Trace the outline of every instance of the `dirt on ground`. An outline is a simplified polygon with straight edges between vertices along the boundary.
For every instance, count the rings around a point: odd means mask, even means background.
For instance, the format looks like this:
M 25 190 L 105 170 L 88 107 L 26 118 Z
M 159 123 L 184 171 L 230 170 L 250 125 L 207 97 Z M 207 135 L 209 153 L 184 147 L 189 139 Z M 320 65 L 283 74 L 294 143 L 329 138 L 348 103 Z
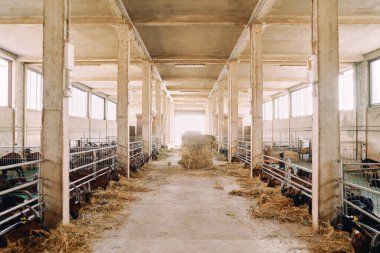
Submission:
M 237 164 L 228 164 L 223 161 L 214 161 L 214 166 L 209 169 L 185 169 L 178 165 L 179 153 L 172 150 L 166 153 L 164 159 L 147 164 L 129 180 L 124 179 L 120 182 L 114 183 L 105 191 L 97 191 L 92 205 L 84 208 L 81 217 L 69 226 L 60 226 L 45 237 L 38 238 L 33 237 L 13 244 L 6 252 L 109 252 L 158 253 L 193 252 L 211 253 L 228 252 L 250 253 L 281 252 L 335 252 L 351 252 L 348 237 L 326 227 L 318 237 L 313 234 L 310 227 L 310 219 L 305 208 L 293 209 L 288 202 L 277 195 L 279 189 L 268 188 L 257 179 L 250 179 L 248 170 Z
M 178 153 L 173 153 L 165 160 L 154 162 L 145 167 L 149 171 L 146 184 L 152 191 L 138 195 L 140 200 L 126 209 L 127 219 L 116 228 L 104 232 L 93 244 L 93 252 L 163 252 L 167 253 L 176 252 L 251 252 L 309 252 L 307 243 L 295 236 L 301 225 L 266 219 L 252 218 L 250 212 L 252 201 L 246 198 L 237 197 L 228 193 L 232 191 L 242 189 L 233 173 L 240 173 L 227 168 L 224 162 L 217 162 L 214 168 L 205 170 L 186 170 L 176 164 L 179 159 Z

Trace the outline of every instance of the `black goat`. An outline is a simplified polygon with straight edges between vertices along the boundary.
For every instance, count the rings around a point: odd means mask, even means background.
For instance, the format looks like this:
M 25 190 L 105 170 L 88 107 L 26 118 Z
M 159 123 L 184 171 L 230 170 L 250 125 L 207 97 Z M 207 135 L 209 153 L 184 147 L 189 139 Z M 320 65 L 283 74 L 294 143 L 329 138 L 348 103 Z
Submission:
M 24 162 L 20 154 L 13 152 L 12 152 L 0 158 L 0 166 L 5 166 L 17 164 Z M 24 177 L 24 172 L 21 166 L 17 167 L 14 167 L 16 168 L 2 170 L 2 175 L 8 176 L 7 175 L 9 170 L 15 170 L 19 177 Z

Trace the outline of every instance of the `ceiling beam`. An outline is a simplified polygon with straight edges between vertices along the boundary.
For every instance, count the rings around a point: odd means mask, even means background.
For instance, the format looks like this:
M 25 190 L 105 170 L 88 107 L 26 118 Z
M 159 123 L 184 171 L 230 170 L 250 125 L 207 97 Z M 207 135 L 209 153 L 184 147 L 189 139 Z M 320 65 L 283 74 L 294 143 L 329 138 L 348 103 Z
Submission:
M 178 15 L 169 17 L 165 16 L 157 16 L 153 17 L 149 16 L 148 19 L 146 15 L 142 16 L 135 16 L 134 21 L 135 25 L 140 26 L 186 26 L 191 25 L 189 26 L 196 25 L 246 25 L 246 20 L 242 18 L 234 16 L 222 15 L 209 15 Z
M 69 79 L 73 82 L 108 82 L 112 81 L 117 82 L 117 76 L 88 76 L 84 77 L 80 76 L 79 77 L 72 75 L 73 76 Z M 142 77 L 130 77 L 129 80 L 131 82 L 135 82 L 142 81 Z
M 307 26 L 311 26 L 311 15 L 292 15 L 294 16 L 288 15 L 271 15 L 262 20 L 262 23 L 266 25 L 290 25 Z M 339 16 L 338 22 L 340 26 L 353 26 L 374 25 L 380 25 L 380 16 Z
M 117 25 L 123 23 L 123 20 L 119 18 L 103 16 L 73 16 L 71 17 L 70 18 L 70 23 L 74 25 L 79 24 L 83 25 L 87 24 L 106 25 Z M 0 18 L 0 25 L 42 25 L 43 23 L 43 17 L 41 16 L 33 16 L 29 17 L 6 17 Z
M 133 35 L 134 38 L 137 44 L 139 49 L 141 49 L 147 60 L 153 63 L 152 67 L 153 73 L 156 76 L 157 80 L 161 82 L 161 88 L 165 91 L 172 102 L 174 101 L 171 97 L 170 92 L 168 92 L 167 88 L 160 75 L 156 65 L 154 64 L 152 59 L 140 35 L 130 17 L 128 13 L 122 0 L 107 0 L 108 3 L 111 8 L 119 9 L 114 11 L 112 12 L 117 12 L 116 15 L 121 15 L 123 19 L 125 19 L 128 24 L 130 25 Z M 121 12 L 119 14 L 118 10 Z
M 215 57 L 211 57 L 207 56 L 208 57 L 196 56 L 172 56 L 170 57 L 155 57 L 153 60 L 155 64 L 165 65 L 186 64 L 208 64 L 208 65 L 212 64 L 223 65 L 227 62 L 226 58 Z
M 209 95 L 211 98 L 213 91 L 217 89 L 219 82 L 222 81 L 224 75 L 227 69 L 227 64 L 233 60 L 238 59 L 241 53 L 249 42 L 249 28 L 254 22 L 258 22 L 264 18 L 269 12 L 275 4 L 277 0 L 258 0 L 258 1 L 251 15 L 247 25 L 245 27 L 233 49 L 227 62 L 223 68 Z
M 75 60 L 75 66 L 86 66 L 97 65 L 118 64 L 118 63 L 117 59 L 113 59 L 109 58 L 111 59 L 81 59 Z M 34 59 L 22 57 L 17 57 L 17 61 L 21 62 L 28 65 L 40 65 L 43 63 L 42 59 Z M 142 60 L 140 59 L 131 59 L 130 63 L 133 65 L 138 65 L 142 64 Z

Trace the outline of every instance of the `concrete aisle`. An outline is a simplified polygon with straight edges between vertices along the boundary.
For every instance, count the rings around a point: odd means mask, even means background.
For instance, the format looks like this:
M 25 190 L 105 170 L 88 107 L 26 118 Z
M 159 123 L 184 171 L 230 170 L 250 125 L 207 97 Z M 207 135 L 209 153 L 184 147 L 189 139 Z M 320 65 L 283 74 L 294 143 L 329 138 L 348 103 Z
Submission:
M 174 175 L 162 180 L 158 172 L 152 183 L 154 190 L 140 195 L 141 199 L 128 210 L 129 216 L 119 229 L 105 232 L 100 239 L 95 242 L 93 249 L 96 253 L 115 252 L 131 252 L 135 253 L 142 252 L 146 253 L 155 252 L 165 253 L 184 252 L 237 252 L 242 253 L 263 252 L 306 252 L 305 245 L 294 237 L 294 231 L 298 228 L 294 225 L 279 223 L 272 220 L 256 219 L 251 219 L 249 215 L 249 201 L 244 198 L 229 195 L 228 192 L 239 187 L 232 177 L 223 177 L 213 178 L 182 175 Z M 216 189 L 215 184 L 224 186 L 224 190 Z M 163 165 L 163 161 L 156 164 Z

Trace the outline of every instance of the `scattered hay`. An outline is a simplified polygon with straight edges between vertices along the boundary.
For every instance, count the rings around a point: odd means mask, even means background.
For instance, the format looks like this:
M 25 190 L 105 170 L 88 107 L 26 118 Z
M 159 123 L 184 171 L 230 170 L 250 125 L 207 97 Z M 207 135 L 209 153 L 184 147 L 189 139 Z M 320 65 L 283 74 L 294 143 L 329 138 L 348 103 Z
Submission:
M 161 150 L 160 148 L 159 154 L 157 156 L 157 160 L 159 161 L 167 159 L 173 151 L 170 150 L 166 148 L 162 148 Z
M 228 161 L 228 157 L 226 155 L 222 154 L 218 153 L 220 152 L 215 152 L 215 156 L 217 161 Z
M 95 192 L 92 200 L 92 204 L 86 206 L 81 209 L 81 218 L 77 220 L 72 220 L 72 223 L 64 226 L 60 225 L 56 228 L 51 230 L 50 233 L 45 233 L 45 237 L 41 237 L 31 236 L 10 244 L 4 253 L 32 253 L 39 252 L 54 253 L 58 252 L 67 253 L 74 253 L 91 252 L 92 241 L 103 231 L 115 228 L 122 223 L 121 221 L 126 219 L 126 214 L 121 212 L 126 206 L 127 203 L 138 199 L 134 194 L 138 192 L 146 192 L 151 190 L 135 181 L 130 181 L 122 177 L 119 182 L 111 182 L 110 186 L 105 190 L 99 190 Z
M 301 230 L 298 236 L 302 239 L 307 241 L 309 247 L 308 247 L 311 252 L 320 253 L 328 253 L 333 252 L 346 253 L 350 253 L 354 251 L 350 242 L 350 238 L 346 232 L 340 231 L 335 230 L 330 224 L 326 223 L 322 223 L 317 235 L 314 234 L 312 228 L 308 227 Z
M 251 216 L 254 218 L 263 218 L 299 224 L 303 226 L 303 228 L 298 236 L 300 238 L 307 241 L 308 249 L 312 252 L 318 253 L 343 252 L 354 252 L 348 234 L 344 232 L 335 230 L 327 223 L 323 223 L 318 234 L 314 234 L 311 226 L 312 222 L 307 206 L 295 207 L 292 200 L 283 196 L 278 188 L 269 188 L 266 183 L 261 182 L 258 178 L 250 179 L 249 170 L 243 169 L 243 165 L 234 163 L 219 166 L 219 170 L 230 176 L 234 176 L 242 189 L 232 191 L 228 194 L 245 197 L 251 199 L 255 199 L 255 205 L 251 206 Z
M 219 181 L 215 181 L 214 184 L 214 188 L 218 190 L 224 190 L 224 188 L 220 182 Z
M 182 141 L 181 152 L 182 158 L 179 163 L 184 167 L 188 169 L 202 169 L 209 168 L 213 166 L 213 150 L 216 144 L 215 137 L 210 135 L 182 135 Z
M 251 207 L 251 213 L 252 217 L 257 218 L 264 218 L 273 219 L 285 222 L 297 223 L 306 226 L 311 226 L 312 222 L 311 220 L 311 216 L 308 212 L 307 206 L 295 207 L 292 200 L 281 195 L 279 189 L 274 189 L 270 195 L 264 193 L 257 198 L 257 203 Z

